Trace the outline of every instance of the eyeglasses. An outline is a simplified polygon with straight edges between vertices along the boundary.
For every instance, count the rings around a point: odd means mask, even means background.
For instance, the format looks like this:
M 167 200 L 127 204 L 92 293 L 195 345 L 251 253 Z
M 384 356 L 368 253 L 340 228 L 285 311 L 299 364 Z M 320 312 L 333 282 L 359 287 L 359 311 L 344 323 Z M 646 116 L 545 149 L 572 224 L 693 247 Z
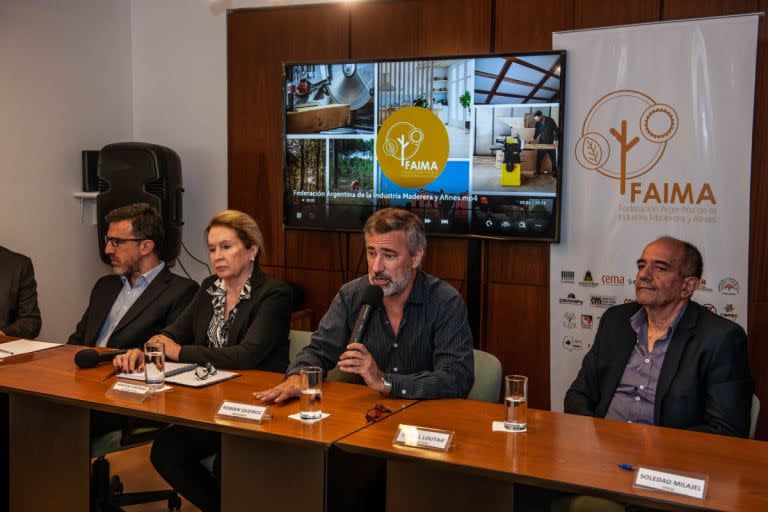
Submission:
M 365 415 L 366 421 L 371 422 L 375 422 L 392 413 L 390 409 L 380 404 L 376 404 L 375 406 L 367 411 Z
M 105 244 L 111 245 L 115 249 L 123 243 L 132 241 L 139 242 L 147 240 L 146 238 L 133 238 L 129 239 L 113 237 L 104 236 Z
M 198 380 L 206 380 L 209 376 L 213 376 L 217 374 L 217 370 L 210 362 L 203 365 L 198 366 L 195 370 L 195 375 Z

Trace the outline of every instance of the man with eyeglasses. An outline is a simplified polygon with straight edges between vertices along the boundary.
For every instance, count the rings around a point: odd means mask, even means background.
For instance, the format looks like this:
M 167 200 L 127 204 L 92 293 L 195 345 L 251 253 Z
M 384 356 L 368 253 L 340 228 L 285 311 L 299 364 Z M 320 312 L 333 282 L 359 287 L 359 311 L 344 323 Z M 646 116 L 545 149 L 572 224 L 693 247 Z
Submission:
M 198 287 L 194 281 L 171 273 L 166 264 L 159 256 L 164 236 L 163 222 L 158 212 L 146 203 L 128 205 L 111 211 L 105 218 L 109 224 L 104 252 L 108 255 L 114 274 L 99 278 L 92 291 L 88 307 L 69 340 L 68 344 L 107 347 L 119 349 L 137 348 L 176 319 L 191 301 Z
M 753 382 L 750 374 L 745 331 L 737 324 L 713 313 L 709 309 L 690 300 L 701 279 L 703 266 L 701 254 L 692 244 L 670 237 L 663 237 L 646 246 L 637 262 L 636 301 L 608 309 L 602 317 L 593 346 L 584 358 L 580 372 L 565 396 L 564 411 L 569 413 L 725 435 L 747 437 L 749 433 Z

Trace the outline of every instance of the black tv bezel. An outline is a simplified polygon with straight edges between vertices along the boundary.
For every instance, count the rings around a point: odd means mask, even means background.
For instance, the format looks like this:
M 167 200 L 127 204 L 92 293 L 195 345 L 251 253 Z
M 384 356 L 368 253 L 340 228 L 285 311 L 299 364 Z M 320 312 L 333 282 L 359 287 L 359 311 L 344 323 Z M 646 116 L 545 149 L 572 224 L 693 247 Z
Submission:
M 361 63 L 404 62 L 422 60 L 454 60 L 517 56 L 560 55 L 560 107 L 558 117 L 558 146 L 561 152 L 559 174 L 556 186 L 555 203 L 555 229 L 553 237 L 508 236 L 504 235 L 471 233 L 445 233 L 426 231 L 428 237 L 506 241 L 538 242 L 551 244 L 560 242 L 561 232 L 562 198 L 562 188 L 564 172 L 564 160 L 562 152 L 564 148 L 564 121 L 566 96 L 567 64 L 567 50 L 552 50 L 548 51 L 518 52 L 497 52 L 481 54 L 432 56 L 378 59 L 325 59 L 315 60 L 309 59 L 298 61 L 281 61 L 281 124 L 282 128 L 281 139 L 282 161 L 282 224 L 284 230 L 310 231 L 334 233 L 362 233 L 362 226 L 358 229 L 291 225 L 286 222 L 287 218 L 288 200 L 286 192 L 286 173 L 287 161 L 286 96 L 285 92 L 286 74 L 286 66 Z M 532 108 L 537 104 L 530 104 Z

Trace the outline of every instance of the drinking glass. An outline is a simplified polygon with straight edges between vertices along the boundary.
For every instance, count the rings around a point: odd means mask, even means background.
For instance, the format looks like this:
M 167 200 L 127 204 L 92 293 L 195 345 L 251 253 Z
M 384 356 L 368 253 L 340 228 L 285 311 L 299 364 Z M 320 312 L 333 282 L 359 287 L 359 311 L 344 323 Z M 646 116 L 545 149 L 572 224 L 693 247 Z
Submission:
M 528 377 L 520 375 L 509 375 L 505 377 L 505 395 L 506 417 L 505 426 L 508 430 L 515 431 L 525 431 L 527 428 L 527 405 Z
M 145 380 L 151 392 L 155 392 L 164 386 L 165 370 L 165 344 L 151 341 L 144 344 Z
M 322 384 L 323 372 L 320 367 L 309 366 L 301 369 L 300 417 L 303 419 L 319 419 L 322 415 Z

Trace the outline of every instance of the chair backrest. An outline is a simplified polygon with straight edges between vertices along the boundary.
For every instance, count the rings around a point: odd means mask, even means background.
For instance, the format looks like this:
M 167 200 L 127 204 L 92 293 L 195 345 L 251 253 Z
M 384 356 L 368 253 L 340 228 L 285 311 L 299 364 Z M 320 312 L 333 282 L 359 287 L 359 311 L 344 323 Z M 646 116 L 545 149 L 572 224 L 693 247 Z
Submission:
M 289 352 L 289 359 L 290 363 L 294 362 L 299 351 L 309 344 L 310 338 L 312 334 L 312 331 L 291 330 L 289 336 L 290 345 Z
M 501 377 L 502 370 L 500 361 L 496 357 L 489 353 L 474 349 L 474 384 L 467 398 L 470 399 L 498 403 L 500 395 Z
M 750 439 L 754 439 L 756 431 L 756 427 L 760 409 L 760 402 L 756 395 L 753 395 L 751 411 L 750 431 L 749 434 Z

